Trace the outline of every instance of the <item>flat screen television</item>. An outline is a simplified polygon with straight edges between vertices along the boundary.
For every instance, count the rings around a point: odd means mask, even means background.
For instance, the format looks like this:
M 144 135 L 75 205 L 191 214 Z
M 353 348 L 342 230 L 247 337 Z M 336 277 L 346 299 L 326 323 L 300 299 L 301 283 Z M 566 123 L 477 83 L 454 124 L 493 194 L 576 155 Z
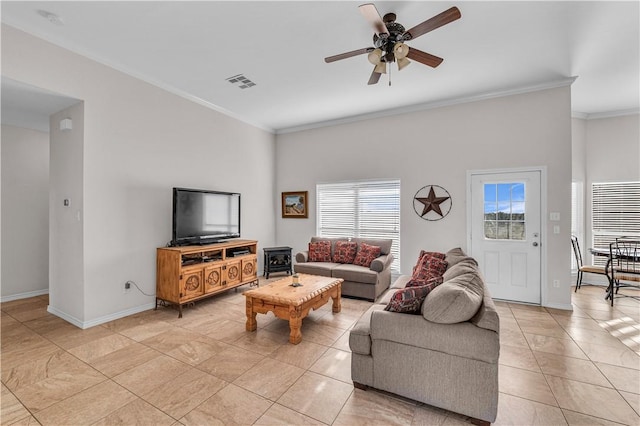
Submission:
M 178 246 L 215 243 L 225 239 L 240 237 L 240 193 L 235 193 L 184 188 L 173 188 L 173 205 L 172 246 Z

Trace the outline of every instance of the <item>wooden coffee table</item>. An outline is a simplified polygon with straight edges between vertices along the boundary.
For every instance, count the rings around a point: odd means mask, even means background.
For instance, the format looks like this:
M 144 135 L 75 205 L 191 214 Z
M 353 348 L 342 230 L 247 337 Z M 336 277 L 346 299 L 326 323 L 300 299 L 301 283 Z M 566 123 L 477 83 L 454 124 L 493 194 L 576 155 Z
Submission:
M 301 329 L 302 319 L 306 317 L 311 309 L 315 310 L 327 303 L 329 298 L 333 299 L 332 311 L 336 313 L 341 311 L 341 287 L 343 279 L 303 274 L 298 274 L 301 287 L 292 287 L 293 277 L 287 277 L 256 289 L 249 290 L 244 293 L 246 300 L 246 331 L 255 331 L 257 328 L 256 313 L 265 314 L 270 311 L 274 313 L 276 317 L 288 320 L 290 327 L 289 343 L 298 344 L 302 339 Z

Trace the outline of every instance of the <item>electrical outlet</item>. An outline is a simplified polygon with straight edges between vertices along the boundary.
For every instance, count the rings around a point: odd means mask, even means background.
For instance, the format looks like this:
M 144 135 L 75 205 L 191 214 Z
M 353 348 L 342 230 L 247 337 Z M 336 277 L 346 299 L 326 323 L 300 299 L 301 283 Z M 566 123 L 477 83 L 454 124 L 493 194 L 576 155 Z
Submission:
M 558 280 L 553 280 L 553 287 L 555 288 L 559 288 L 560 286 L 560 281 Z
M 131 289 L 131 283 L 132 282 L 128 281 L 124 284 L 124 288 L 123 292 L 125 293 L 129 293 Z

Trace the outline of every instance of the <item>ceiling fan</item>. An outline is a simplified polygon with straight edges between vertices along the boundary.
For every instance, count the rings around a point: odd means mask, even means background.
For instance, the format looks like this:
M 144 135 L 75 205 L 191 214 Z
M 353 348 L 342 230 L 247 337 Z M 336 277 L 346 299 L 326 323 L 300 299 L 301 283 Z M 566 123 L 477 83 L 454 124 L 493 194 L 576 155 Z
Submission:
M 434 68 L 436 68 L 444 59 L 405 45 L 405 42 L 416 38 L 460 18 L 461 14 L 457 7 L 453 7 L 407 30 L 400 24 L 396 22 L 396 13 L 387 13 L 381 18 L 375 6 L 371 3 L 359 5 L 360 11 L 374 29 L 373 43 L 375 47 L 368 47 L 332 56 L 325 58 L 325 62 L 329 63 L 367 53 L 369 61 L 375 66 L 368 82 L 369 85 L 375 84 L 379 81 L 381 74 L 386 74 L 388 63 L 397 62 L 399 71 L 409 65 L 411 59 Z

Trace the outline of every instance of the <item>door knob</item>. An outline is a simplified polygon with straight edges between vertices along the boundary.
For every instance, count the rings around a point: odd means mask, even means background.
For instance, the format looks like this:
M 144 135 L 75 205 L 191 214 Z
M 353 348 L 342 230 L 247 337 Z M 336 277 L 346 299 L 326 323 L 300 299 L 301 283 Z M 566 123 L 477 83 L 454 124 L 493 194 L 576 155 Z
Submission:
M 533 242 L 533 246 L 536 247 L 538 246 L 538 242 Z

